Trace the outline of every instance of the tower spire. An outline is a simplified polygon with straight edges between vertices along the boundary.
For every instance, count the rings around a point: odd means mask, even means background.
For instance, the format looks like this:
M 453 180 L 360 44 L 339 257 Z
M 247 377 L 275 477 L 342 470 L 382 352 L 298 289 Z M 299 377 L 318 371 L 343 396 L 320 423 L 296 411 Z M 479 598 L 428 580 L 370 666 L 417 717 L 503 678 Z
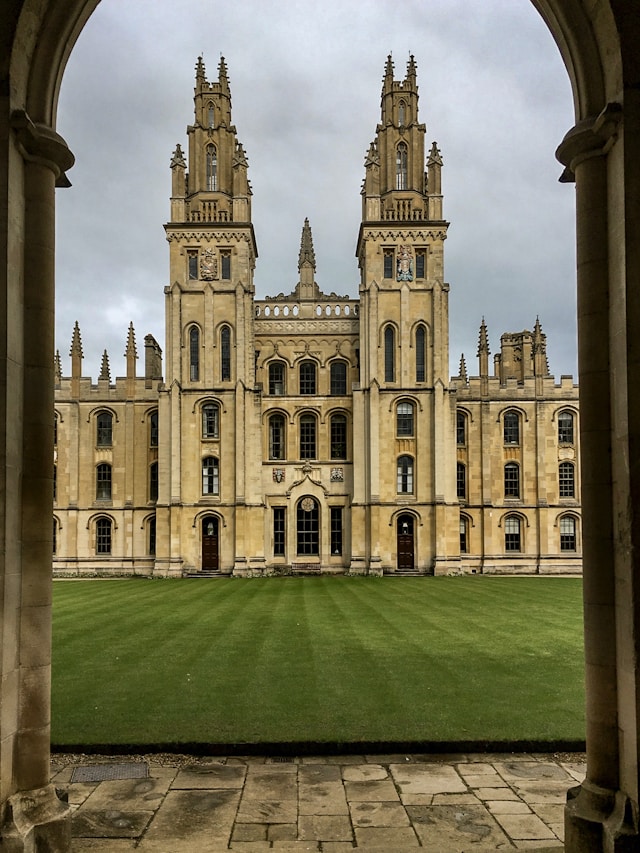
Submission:
M 308 218 L 305 219 L 302 231 L 298 264 L 299 282 L 296 288 L 296 292 L 300 299 L 311 299 L 316 297 L 318 288 L 315 280 L 316 262 L 311 229 Z
M 490 352 L 487 329 L 484 316 L 483 316 L 480 328 L 478 350 L 477 354 L 479 358 L 479 370 L 481 378 L 487 378 L 489 373 L 488 368 L 488 359 Z
M 109 359 L 107 350 L 105 349 L 102 356 L 101 369 L 99 376 L 99 380 L 105 380 L 109 383 L 111 378 L 110 373 Z

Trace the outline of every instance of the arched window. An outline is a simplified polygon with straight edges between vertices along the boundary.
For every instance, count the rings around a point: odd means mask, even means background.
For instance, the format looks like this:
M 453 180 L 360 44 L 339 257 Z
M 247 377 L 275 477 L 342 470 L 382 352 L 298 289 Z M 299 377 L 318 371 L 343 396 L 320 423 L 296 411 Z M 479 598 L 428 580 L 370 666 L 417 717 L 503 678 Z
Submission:
M 397 461 L 397 492 L 400 494 L 413 494 L 413 458 L 407 455 L 401 455 Z
M 279 414 L 273 414 L 269 420 L 269 459 L 280 460 L 285 459 L 285 419 L 283 415 Z
M 569 551 L 575 552 L 577 550 L 576 525 L 576 519 L 572 516 L 562 516 L 559 521 L 560 537 L 560 550 L 564 552 Z
M 226 325 L 222 327 L 220 334 L 221 354 L 221 363 L 220 367 L 221 371 L 221 381 L 227 381 L 231 379 L 231 329 Z
M 343 361 L 335 361 L 331 363 L 330 370 L 330 391 L 331 395 L 347 395 L 347 364 Z
M 520 418 L 518 412 L 509 411 L 504 414 L 503 422 L 504 444 L 519 445 L 520 443 Z
M 208 144 L 206 151 L 206 185 L 208 191 L 217 191 L 217 156 L 216 147 L 212 144 Z
M 149 501 L 157 501 L 158 497 L 158 489 L 159 485 L 158 480 L 158 462 L 152 462 L 149 468 Z
M 520 471 L 518 463 L 507 463 L 504 468 L 504 494 L 505 498 L 520 498 Z
M 331 417 L 330 426 L 330 453 L 331 459 L 347 459 L 347 419 L 345 415 L 341 414 L 335 414 Z
M 190 375 L 190 381 L 199 381 L 199 330 L 196 326 L 192 326 L 189 331 L 189 353 Z
M 110 554 L 112 550 L 112 520 L 103 516 L 96 521 L 96 554 Z
M 398 107 L 398 123 L 399 127 L 405 126 L 406 120 L 406 104 L 404 100 L 400 100 Z
M 459 526 L 460 546 L 460 553 L 465 554 L 469 553 L 469 521 L 467 517 L 461 514 Z
M 387 325 L 384 331 L 384 368 L 385 382 L 395 382 L 395 331 L 392 325 Z
M 100 463 L 96 469 L 96 500 L 111 500 L 112 494 L 112 472 L 111 465 L 104 463 Z
M 458 499 L 462 500 L 466 499 L 467 495 L 466 472 L 466 468 L 465 464 L 461 462 L 457 462 L 456 476 L 457 494 Z
M 574 444 L 574 418 L 572 413 L 565 411 L 558 414 L 558 442 L 561 444 Z
M 413 403 L 406 401 L 397 403 L 396 414 L 396 433 L 398 437 L 410 437 L 414 435 L 414 407 Z
M 209 128 L 214 128 L 214 104 L 211 102 L 209 102 L 208 107 L 207 123 Z
M 219 406 L 214 403 L 206 403 L 202 408 L 202 438 L 219 438 Z
M 426 331 L 424 325 L 419 325 L 416 331 L 416 382 L 424 382 L 426 378 Z
M 285 394 L 285 364 L 282 362 L 271 362 L 269 365 L 269 394 L 280 396 Z
M 316 395 L 316 366 L 315 362 L 307 360 L 300 363 L 299 370 L 299 375 L 300 395 Z
M 311 414 L 305 414 L 300 419 L 300 459 L 313 459 L 317 457 L 316 448 L 316 417 Z
M 101 412 L 97 415 L 96 422 L 96 444 L 101 447 L 112 446 L 113 432 L 113 415 L 109 412 Z
M 219 495 L 219 466 L 217 458 L 209 456 L 204 458 L 202 462 L 202 495 Z
M 467 417 L 465 413 L 459 410 L 456 412 L 456 443 L 460 446 L 465 446 L 467 442 Z
M 560 498 L 575 498 L 575 469 L 572 462 L 564 461 L 559 464 L 558 476 L 559 474 L 559 494 Z
M 396 190 L 407 190 L 407 174 L 408 152 L 406 143 L 402 142 L 398 144 L 396 152 Z
M 319 554 L 319 514 L 317 501 L 311 497 L 304 497 L 299 502 L 297 508 L 297 554 L 301 555 L 314 556 Z
M 158 413 L 156 409 L 155 411 L 151 412 L 149 419 L 149 443 L 151 447 L 157 447 L 159 435 L 158 430 Z
M 510 552 L 520 552 L 522 549 L 521 534 L 521 519 L 517 516 L 509 516 L 505 518 L 505 551 Z

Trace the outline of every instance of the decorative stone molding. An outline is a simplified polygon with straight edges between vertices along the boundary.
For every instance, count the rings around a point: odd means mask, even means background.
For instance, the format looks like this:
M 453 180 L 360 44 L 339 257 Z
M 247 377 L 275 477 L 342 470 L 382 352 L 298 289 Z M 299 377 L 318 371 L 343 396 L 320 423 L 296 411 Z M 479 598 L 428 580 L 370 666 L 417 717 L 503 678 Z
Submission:
M 607 105 L 597 117 L 590 117 L 576 124 L 566 135 L 556 151 L 556 158 L 566 167 L 559 181 L 568 183 L 575 181 L 575 170 L 580 163 L 594 157 L 604 156 L 615 142 L 617 138 L 618 127 L 623 117 L 623 109 L 620 103 L 612 102 Z
M 27 161 L 41 164 L 53 171 L 56 177 L 56 186 L 61 188 L 72 186 L 64 173 L 74 165 L 75 159 L 65 140 L 53 130 L 45 125 L 32 122 L 25 110 L 15 110 L 11 115 L 11 126 L 17 139 L 19 149 L 23 157 Z

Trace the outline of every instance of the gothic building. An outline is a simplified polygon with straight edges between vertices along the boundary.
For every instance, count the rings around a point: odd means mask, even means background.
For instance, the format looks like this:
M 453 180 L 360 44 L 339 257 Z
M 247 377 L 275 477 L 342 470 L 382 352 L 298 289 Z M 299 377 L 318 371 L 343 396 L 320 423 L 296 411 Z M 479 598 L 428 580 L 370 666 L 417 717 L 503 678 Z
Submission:
M 448 286 L 444 278 L 444 245 L 447 234 L 441 185 L 442 159 L 435 143 L 425 152 L 425 125 L 419 122 L 416 66 L 411 56 L 403 81 L 395 80 L 391 57 L 384 70 L 380 121 L 365 160 L 361 220 L 356 250 L 360 273 L 359 299 L 327 293 L 318 286 L 310 222 L 303 223 L 296 285 L 290 293 L 257 300 L 254 285 L 257 249 L 252 222 L 248 162 L 231 119 L 231 97 L 225 62 L 220 60 L 217 82 L 208 82 L 202 58 L 197 61 L 193 124 L 188 127 L 188 153 L 177 146 L 171 161 L 172 185 L 169 221 L 165 227 L 169 247 L 170 283 L 165 289 L 166 321 L 165 360 L 153 336 L 145 337 L 145 376 L 136 375 L 137 348 L 133 326 L 126 342 L 126 376 L 112 381 L 106 351 L 97 384 L 82 375 L 82 346 L 78 326 L 72 335 L 70 376 L 64 376 L 57 355 L 54 535 L 54 571 L 67 573 L 124 572 L 170 576 L 209 572 L 240 575 L 270 573 L 564 573 L 581 571 L 578 445 L 578 388 L 568 376 L 556 383 L 547 365 L 545 336 L 537 319 L 533 331 L 503 335 L 490 374 L 488 333 L 483 319 L 480 331 L 477 376 L 469 376 L 463 357 L 458 377 L 449 377 Z

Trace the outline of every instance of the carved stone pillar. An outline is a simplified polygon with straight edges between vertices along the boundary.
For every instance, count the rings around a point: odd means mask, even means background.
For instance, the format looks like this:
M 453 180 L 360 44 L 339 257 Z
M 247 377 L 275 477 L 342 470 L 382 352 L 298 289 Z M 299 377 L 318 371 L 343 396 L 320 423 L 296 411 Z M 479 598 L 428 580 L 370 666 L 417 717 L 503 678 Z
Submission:
M 15 853 L 34 849 L 58 853 L 70 850 L 70 813 L 67 805 L 61 802 L 49 780 L 50 768 L 51 596 L 52 536 L 54 293 L 55 186 L 67 186 L 64 174 L 74 160 L 63 139 L 47 127 L 33 124 L 23 111 L 12 114 L 12 126 L 17 150 L 23 159 L 24 217 L 22 224 L 22 255 L 11 279 L 10 287 L 21 289 L 22 299 L 12 298 L 7 316 L 6 335 L 15 339 L 8 352 L 21 354 L 7 379 L 13 425 L 22 424 L 22 445 L 19 435 L 7 435 L 7 459 L 20 467 L 21 493 L 5 496 L 10 527 L 6 535 L 19 543 L 12 560 L 18 564 L 5 567 L 16 580 L 11 590 L 18 625 L 16 657 L 13 747 L 13 794 L 7 799 L 2 830 L 2 849 Z
M 578 337 L 580 386 L 584 603 L 587 722 L 587 777 L 580 787 L 570 792 L 565 812 L 565 848 L 568 853 L 620 853 L 639 849 L 637 791 L 623 771 L 623 752 L 635 748 L 628 734 L 621 731 L 620 714 L 623 703 L 633 699 L 627 685 L 623 685 L 622 645 L 629 626 L 622 623 L 624 603 L 621 595 L 627 573 L 638 572 L 626 557 L 632 549 L 632 535 L 623 518 L 631 490 L 629 465 L 620 464 L 628 449 L 627 353 L 624 324 L 627 309 L 623 270 L 616 265 L 624 240 L 614 188 L 622 145 L 617 145 L 622 109 L 611 103 L 597 118 L 580 123 L 568 133 L 558 151 L 558 157 L 567 167 L 567 175 L 575 176 L 577 212 Z

